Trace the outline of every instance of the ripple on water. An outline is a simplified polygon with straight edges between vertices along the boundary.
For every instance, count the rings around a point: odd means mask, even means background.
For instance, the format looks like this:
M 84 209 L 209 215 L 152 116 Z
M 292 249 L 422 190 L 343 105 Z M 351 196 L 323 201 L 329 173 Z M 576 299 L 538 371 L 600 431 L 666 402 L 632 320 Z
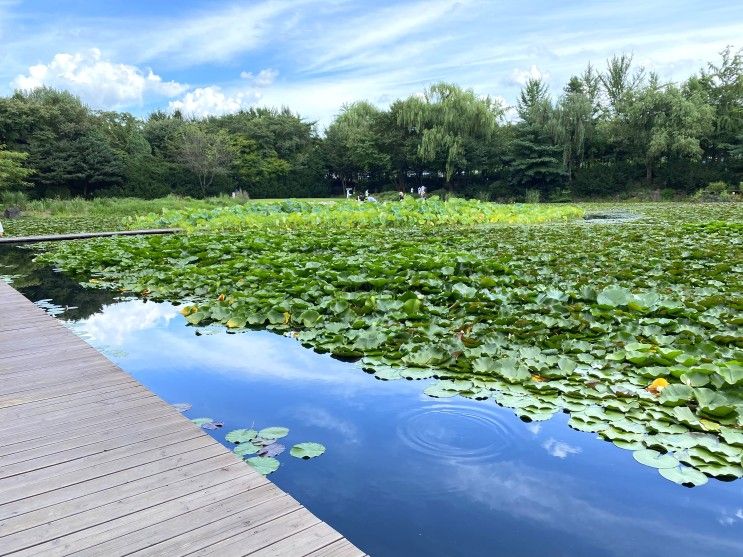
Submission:
M 447 402 L 431 402 L 399 416 L 397 430 L 398 435 L 404 444 L 417 452 L 449 461 L 465 463 L 475 463 L 496 460 L 505 455 L 512 455 L 512 450 L 524 433 L 522 425 L 510 415 L 506 415 L 498 407 L 485 404 L 469 405 L 465 403 Z

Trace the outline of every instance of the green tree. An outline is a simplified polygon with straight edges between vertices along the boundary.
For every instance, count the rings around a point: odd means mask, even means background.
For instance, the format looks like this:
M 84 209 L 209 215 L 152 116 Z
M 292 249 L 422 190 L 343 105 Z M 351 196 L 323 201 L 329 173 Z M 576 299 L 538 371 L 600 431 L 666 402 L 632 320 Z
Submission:
M 382 139 L 379 133 L 379 122 L 382 112 L 367 102 L 358 102 L 343 107 L 328 129 L 323 143 L 326 160 L 331 175 L 337 177 L 344 189 L 349 183 L 373 183 L 375 178 L 380 179 L 388 173 L 391 167 L 389 155 L 383 151 Z
M 594 116 L 594 104 L 590 95 L 585 92 L 585 83 L 575 76 L 570 81 L 555 110 L 555 133 L 558 144 L 562 145 L 563 151 L 563 165 L 569 182 L 572 182 L 575 170 L 581 166 L 585 160 L 589 144 L 593 136 L 595 127 Z
M 234 160 L 234 150 L 227 133 L 220 131 L 213 132 L 206 129 L 205 125 L 195 122 L 190 122 L 181 127 L 172 148 L 177 161 L 196 176 L 202 196 L 206 197 L 208 191 L 217 176 L 229 173 Z
M 700 95 L 694 93 L 686 95 L 675 85 L 660 85 L 654 76 L 648 85 L 632 96 L 621 119 L 623 123 L 628 143 L 634 146 L 635 153 L 644 162 L 647 184 L 652 185 L 654 170 L 661 161 L 671 156 L 699 160 L 702 154 L 700 140 L 713 126 L 713 110 Z
M 25 162 L 28 158 L 28 153 L 6 150 L 4 145 L 0 144 L 0 189 L 19 189 L 29 185 L 26 180 L 33 172 L 33 170 L 25 166 Z
M 541 79 L 530 79 L 522 89 L 517 105 L 517 111 L 521 121 L 514 127 L 514 137 L 510 145 L 510 156 L 508 162 L 509 183 L 522 195 L 527 189 L 537 190 L 545 194 L 562 186 L 565 178 L 563 167 L 563 150 L 555 141 L 557 126 L 555 111 L 550 101 L 548 87 Z
M 467 150 L 468 140 L 487 142 L 492 140 L 504 111 L 500 103 L 488 97 L 479 97 L 471 90 L 465 90 L 453 84 L 439 83 L 428 88 L 421 97 L 413 96 L 407 99 L 399 108 L 398 122 L 421 136 L 417 154 L 425 161 L 436 162 L 440 165 L 437 170 L 443 173 L 447 184 L 451 184 L 451 180 L 457 171 L 475 167 L 472 160 L 472 152 Z

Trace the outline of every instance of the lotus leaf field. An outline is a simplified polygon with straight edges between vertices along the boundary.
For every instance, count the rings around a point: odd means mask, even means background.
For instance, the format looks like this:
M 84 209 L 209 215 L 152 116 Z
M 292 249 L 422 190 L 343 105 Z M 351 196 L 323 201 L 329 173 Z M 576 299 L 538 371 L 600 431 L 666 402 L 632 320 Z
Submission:
M 218 322 L 234 332 L 263 327 L 291 337 L 318 351 L 353 360 L 379 379 L 429 379 L 421 388 L 431 397 L 461 397 L 496 402 L 526 420 L 546 420 L 558 412 L 570 413 L 569 425 L 632 451 L 638 463 L 656 468 L 664 478 L 688 486 L 704 484 L 711 477 L 727 480 L 743 477 L 743 300 L 741 296 L 743 211 L 737 204 L 622 206 L 641 217 L 626 223 L 592 224 L 581 218 L 585 210 L 575 206 L 502 205 L 432 200 L 381 204 L 284 202 L 191 211 L 170 211 L 136 220 L 132 225 L 179 226 L 187 232 L 178 235 L 104 239 L 55 245 L 41 257 L 93 287 L 116 288 L 139 296 L 183 303 L 182 314 L 195 327 Z

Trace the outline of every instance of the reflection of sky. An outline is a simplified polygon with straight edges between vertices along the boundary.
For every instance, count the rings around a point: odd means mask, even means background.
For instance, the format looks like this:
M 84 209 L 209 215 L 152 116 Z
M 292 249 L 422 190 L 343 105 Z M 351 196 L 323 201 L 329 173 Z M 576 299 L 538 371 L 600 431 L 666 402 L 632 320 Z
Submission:
M 284 445 L 313 440 L 327 446 L 327 454 L 307 462 L 280 455 L 281 468 L 270 478 L 372 555 L 485 555 L 654 556 L 695 557 L 708 554 L 723 557 L 743 555 L 743 482 L 725 483 L 714 481 L 693 491 L 673 484 L 633 460 L 631 453 L 566 426 L 567 416 L 559 415 L 549 421 L 527 424 L 493 403 L 456 399 L 436 400 L 421 395 L 427 381 L 378 381 L 355 366 L 305 349 L 294 340 L 267 332 L 197 334 L 171 306 L 133 301 L 110 306 L 78 326 L 122 355 L 113 357 L 119 364 L 167 401 L 192 403 L 188 416 L 209 416 L 225 422 L 225 429 L 211 433 L 222 442 L 227 431 L 240 427 L 286 426 L 291 430 Z
M 140 301 L 135 300 L 104 306 L 100 313 L 95 314 L 77 324 L 94 342 L 106 345 L 122 345 L 132 333 L 152 329 L 161 324 L 166 324 L 178 314 L 178 310 L 170 304 L 144 303 Z

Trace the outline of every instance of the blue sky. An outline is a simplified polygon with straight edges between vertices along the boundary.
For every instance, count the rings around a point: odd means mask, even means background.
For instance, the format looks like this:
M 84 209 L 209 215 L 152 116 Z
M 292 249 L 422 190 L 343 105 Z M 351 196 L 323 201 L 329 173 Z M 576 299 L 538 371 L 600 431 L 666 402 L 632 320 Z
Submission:
M 223 113 L 254 105 L 288 107 L 325 127 L 343 103 L 366 99 L 382 107 L 397 98 L 417 93 L 434 81 L 450 81 L 513 104 L 524 81 L 530 76 L 543 76 L 556 96 L 570 75 L 581 72 L 589 61 L 601 69 L 612 53 L 632 53 L 637 63 L 658 72 L 665 80 L 681 80 L 708 62 L 718 59 L 718 52 L 728 44 L 743 48 L 743 5 L 740 1 L 626 0 L 621 2 L 437 0 L 400 2 L 347 0 L 241 1 L 223 2 L 194 0 L 166 1 L 28 1 L 0 0 L 0 94 L 44 84 L 72 90 L 94 108 L 112 108 L 144 115 L 155 108 L 180 109 L 191 115 Z

